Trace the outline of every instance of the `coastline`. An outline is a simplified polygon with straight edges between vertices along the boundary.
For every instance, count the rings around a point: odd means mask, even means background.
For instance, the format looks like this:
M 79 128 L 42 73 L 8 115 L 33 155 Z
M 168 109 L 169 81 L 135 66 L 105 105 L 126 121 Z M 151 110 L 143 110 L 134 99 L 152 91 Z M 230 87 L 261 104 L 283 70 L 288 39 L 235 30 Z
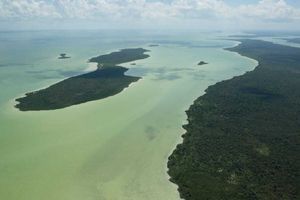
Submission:
M 202 95 L 198 96 L 195 100 L 193 100 L 192 104 L 189 105 L 187 109 L 185 109 L 185 115 L 186 117 L 184 121 L 183 122 L 181 127 L 183 131 L 178 140 L 170 152 L 168 158 L 167 156 L 166 165 L 166 173 L 167 177 L 171 184 L 175 185 L 177 189 L 178 195 L 179 193 L 179 198 L 183 200 L 189 200 L 185 198 L 184 198 L 181 193 L 180 191 L 180 187 L 177 183 L 172 180 L 172 175 L 169 174 L 170 167 L 168 166 L 170 159 L 170 158 L 174 153 L 179 145 L 182 145 L 184 141 L 184 137 L 185 137 L 187 133 L 187 129 L 184 127 L 189 124 L 188 118 L 188 114 L 187 113 L 196 102 L 199 98 L 203 97 L 206 93 L 208 88 L 227 80 L 222 80 L 220 81 L 207 87 Z M 259 62 L 256 60 L 249 57 L 243 55 L 238 52 L 228 50 L 237 47 L 242 44 L 242 42 L 238 40 L 230 39 L 230 41 L 234 41 L 237 43 L 231 46 L 222 48 L 222 50 L 228 51 L 239 55 L 240 56 L 251 60 L 257 63 L 252 71 L 259 66 Z M 227 79 L 229 80 L 233 79 L 235 76 L 231 77 L 233 78 Z M 239 76 L 242 76 L 248 72 L 246 72 L 243 74 Z
M 10 199 L 21 194 L 22 189 L 32 199 L 49 198 L 51 191 L 55 191 L 55 199 L 83 199 L 89 194 L 95 195 L 95 198 L 103 198 L 116 199 L 120 198 L 131 199 L 159 199 L 170 200 L 179 199 L 179 195 L 175 184 L 170 184 L 166 168 L 167 159 L 183 131 L 181 124 L 186 123 L 186 116 L 185 111 L 199 94 L 209 85 L 217 81 L 229 78 L 235 74 L 243 73 L 244 69 L 237 69 L 240 63 L 246 64 L 248 69 L 252 69 L 252 63 L 234 54 L 226 52 L 220 48 L 198 48 L 174 47 L 170 45 L 169 47 L 162 46 L 151 53 L 151 58 L 138 62 L 137 66 L 132 68 L 141 68 L 144 72 L 143 79 L 136 84 L 131 85 L 127 91 L 113 97 L 52 112 L 25 112 L 21 114 L 15 110 L 2 118 L 3 130 L 9 137 L 3 139 L 3 144 L 10 144 L 8 138 L 17 146 L 20 142 L 22 155 L 18 152 L 19 148 L 11 145 L 5 148 L 10 154 L 4 157 L 4 162 L 14 155 L 21 155 L 10 164 L 11 172 L 2 172 L 2 181 L 5 185 L 5 178 L 9 178 L 13 174 L 21 175 L 31 173 L 31 180 L 41 181 L 48 184 L 48 188 L 41 184 L 30 183 L 24 186 L 17 180 L 13 179 L 4 187 L 1 196 Z M 25 155 L 36 156 L 30 162 L 31 168 L 14 171 L 13 166 L 22 165 L 22 159 L 26 159 Z M 198 60 L 200 56 L 210 61 L 209 65 L 199 69 L 193 67 Z M 52 79 L 40 84 L 32 84 L 27 88 L 38 88 L 54 80 Z M 37 172 L 35 167 L 40 163 L 44 165 L 37 168 L 46 173 L 42 176 Z M 83 56 L 80 71 L 86 67 L 84 57 L 91 57 L 90 52 L 88 56 Z M 127 74 L 140 76 L 139 71 L 131 70 Z M 222 42 L 222 47 L 231 46 L 233 42 Z M 21 126 L 10 126 L 9 119 L 14 119 L 13 123 Z M 169 78 L 168 75 L 178 75 L 177 79 Z M 51 63 L 45 63 L 45 67 L 51 68 Z M 72 69 L 71 62 L 65 69 Z M 24 84 L 31 79 L 25 78 Z M 58 179 L 61 184 L 56 188 Z M 130 62 L 123 66 L 130 67 Z M 22 91 L 27 91 L 25 84 Z M 42 152 L 38 155 L 34 155 L 35 152 Z M 40 190 L 39 195 L 33 192 Z M 36 74 L 28 74 L 32 78 Z M 177 101 L 170 102 L 170 98 Z M 15 189 L 17 193 L 10 193 Z M 23 139 L 12 140 L 18 137 Z M 221 62 L 225 64 L 218 67 Z M 35 82 L 41 81 L 33 78 Z M 118 46 L 111 49 L 119 49 Z M 11 131 L 16 134 L 10 135 Z M 59 172 L 61 176 L 56 176 Z
M 179 195 L 179 198 L 183 200 L 188 200 L 181 196 L 181 194 L 179 191 L 179 185 L 171 180 L 173 178 L 172 177 L 169 173 L 170 168 L 168 167 L 168 163 L 170 158 L 173 153 L 177 148 L 177 146 L 182 144 L 184 142 L 184 138 L 187 133 L 187 131 L 185 127 L 189 123 L 188 119 L 188 115 L 187 113 L 190 108 L 195 104 L 197 100 L 206 94 L 208 88 L 213 86 L 224 81 L 230 80 L 236 77 L 236 75 L 235 75 L 230 78 L 222 80 L 219 81 L 213 84 L 208 86 L 205 90 L 203 94 L 197 97 L 192 102 L 192 103 L 187 106 L 184 112 L 185 114 L 185 118 L 183 119 L 181 129 L 182 129 L 182 133 L 179 137 L 177 142 L 175 143 L 173 147 L 170 151 L 166 160 L 166 175 L 168 179 L 171 184 L 175 185 Z M 254 59 L 241 54 L 238 52 L 228 50 L 239 46 L 242 42 L 238 40 L 231 40 L 230 38 L 230 41 L 232 41 L 236 42 L 236 44 L 226 47 L 220 48 L 220 50 L 222 50 L 230 52 L 238 55 L 243 58 L 251 61 L 252 62 L 253 62 L 254 67 L 251 71 L 255 70 L 259 65 L 259 63 L 258 61 Z M 246 71 L 242 74 L 237 76 L 242 76 L 248 72 L 250 71 Z
M 197 124 L 193 123 L 194 117 L 194 113 L 192 117 L 193 110 L 198 109 L 202 110 L 208 109 L 206 105 L 207 104 L 204 99 L 211 95 L 212 91 L 216 92 L 216 88 L 222 88 L 222 86 L 230 83 L 230 82 L 238 80 L 246 76 L 249 76 L 249 73 L 253 73 L 260 69 L 261 69 L 260 59 L 256 57 L 260 52 L 256 55 L 255 53 L 251 54 L 251 44 L 250 40 L 241 40 L 240 39 L 241 43 L 234 47 L 228 48 L 224 48 L 224 50 L 237 53 L 243 57 L 247 57 L 251 59 L 255 59 L 258 63 L 255 69 L 242 75 L 234 77 L 232 79 L 221 81 L 215 84 L 210 86 L 206 89 L 205 94 L 197 98 L 189 108 L 186 112 L 187 114 L 189 123 L 182 126 L 186 132 L 182 135 L 183 139 L 181 144 L 178 144 L 173 152 L 170 156 L 168 162 L 168 172 L 171 178 L 170 181 L 178 185 L 179 191 L 181 198 L 188 200 L 197 199 L 201 197 L 206 198 L 217 195 L 225 195 L 222 191 L 222 189 L 210 189 L 210 192 L 203 190 L 200 192 L 204 192 L 203 196 L 200 195 L 198 190 L 198 196 L 196 195 L 197 191 L 190 189 L 197 186 L 189 185 L 185 185 L 190 183 L 186 181 L 188 181 L 196 183 L 200 181 L 191 177 L 186 180 L 181 176 L 186 176 L 183 169 L 180 165 L 184 166 L 186 165 L 178 162 L 188 162 L 183 160 L 190 159 L 189 155 L 185 154 L 185 149 L 197 148 L 196 146 L 192 147 L 188 147 L 186 143 L 187 139 L 191 140 L 191 130 L 197 127 Z M 263 95 L 269 98 L 277 98 L 276 94 L 269 93 L 254 89 L 249 90 L 249 92 L 259 95 Z M 228 183 L 234 185 L 238 184 L 238 180 L 235 173 L 233 173 L 231 178 L 228 179 Z M 280 45 L 272 44 L 267 42 L 259 41 L 253 41 L 254 44 L 258 43 L 263 44 L 268 47 L 273 45 L 279 48 L 285 48 Z M 268 156 L 269 152 L 268 147 L 261 146 L 263 147 L 257 147 L 262 154 Z M 247 52 L 247 46 L 245 50 L 242 48 L 246 42 L 249 46 L 250 44 L 248 55 Z M 229 194 L 227 197 L 231 195 L 231 198 L 237 198 L 233 194 Z M 284 195 L 294 195 L 288 192 Z M 198 123 L 212 123 L 204 121 Z M 218 173 L 222 173 L 223 169 L 221 167 L 221 171 Z M 216 187 L 217 182 L 212 187 Z M 189 145 L 193 144 L 190 140 Z M 188 161 L 190 164 L 195 162 Z M 205 105 L 202 105 L 202 102 L 205 102 Z M 187 172 L 192 174 L 195 172 Z M 183 159 L 180 161 L 176 161 L 176 160 Z M 176 167 L 176 162 L 179 164 Z M 277 52 L 275 49 L 274 51 L 276 54 Z M 204 112 L 210 112 L 209 110 Z M 180 182 L 184 180 L 186 182 Z M 205 124 L 204 129 L 206 130 Z M 209 176 L 208 174 L 204 176 Z M 207 189 L 207 187 L 203 187 Z
M 51 86 L 52 85 L 56 84 L 69 78 L 71 77 L 64 77 L 66 78 L 59 79 L 52 83 L 46 84 L 45 86 L 25 92 L 26 93 L 20 93 L 20 94 L 13 97 L 8 103 L 8 104 L 12 106 L 14 110 L 17 110 L 19 112 L 24 112 L 14 107 L 20 102 L 16 101 L 16 99 L 21 98 L 27 97 L 26 96 L 27 93 L 31 93 L 33 92 L 42 90 L 47 88 Z M 88 66 L 83 70 L 80 72 L 79 73 L 79 74 L 84 73 L 88 73 L 97 70 L 97 63 L 91 62 L 87 62 Z M 46 111 L 48 110 L 43 110 Z
M 132 83 L 138 81 L 142 77 L 129 76 L 124 74 L 130 69 L 125 67 L 120 66 L 120 64 L 143 59 L 150 57 L 148 54 L 144 54 L 150 50 L 148 50 L 141 48 L 132 48 L 128 49 L 122 49 L 112 53 L 90 58 L 88 62 L 97 64 L 97 70 L 89 71 L 95 67 L 95 65 L 91 65 L 87 68 L 88 72 L 75 76 L 69 77 L 50 86 L 44 89 L 25 93 L 25 96 L 14 100 L 18 103 L 14 106 L 22 111 L 30 111 L 53 110 L 60 109 L 84 103 L 95 100 L 103 99 L 120 93 Z

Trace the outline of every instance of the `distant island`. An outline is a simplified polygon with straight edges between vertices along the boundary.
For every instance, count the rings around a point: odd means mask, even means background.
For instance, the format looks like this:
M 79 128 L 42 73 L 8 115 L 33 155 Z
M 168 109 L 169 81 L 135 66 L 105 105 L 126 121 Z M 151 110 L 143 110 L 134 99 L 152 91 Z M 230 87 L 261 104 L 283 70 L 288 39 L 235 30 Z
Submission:
M 294 43 L 300 44 L 300 38 L 288 38 L 290 39 L 285 39 L 286 41 Z
M 218 199 L 229 200 L 273 199 L 286 199 L 293 200 L 300 199 L 299 186 L 299 173 L 300 165 L 299 158 L 300 146 L 299 142 L 300 134 L 299 116 L 300 112 L 300 49 L 257 40 L 241 39 L 241 44 L 229 50 L 254 59 L 260 63 L 255 70 L 229 80 L 220 82 L 208 88 L 205 95 L 197 99 L 187 112 L 188 124 L 183 126 L 186 132 L 183 136 L 183 143 L 178 145 L 175 150 L 169 158 L 168 164 L 170 180 L 179 186 L 180 196 L 186 200 Z
M 141 77 L 128 76 L 123 74 L 129 69 L 118 65 L 119 64 L 147 58 L 150 56 L 144 53 L 149 51 L 141 48 L 135 48 L 133 49 L 125 49 L 105 55 L 98 56 L 90 59 L 89 62 L 94 62 L 98 63 L 98 69 L 92 72 L 77 76 L 68 78 L 48 87 L 48 88 L 33 92 L 28 93 L 23 97 L 16 99 L 18 103 L 15 107 L 23 111 L 51 110 L 65 108 L 70 106 L 101 99 L 120 93 L 123 89 L 127 87 L 132 83 L 138 81 Z
M 66 53 L 62 53 L 61 52 L 60 57 L 57 58 L 60 59 L 67 59 L 72 57 L 66 56 Z
M 209 63 L 202 61 L 201 61 L 197 64 L 200 66 L 201 65 L 205 65 Z
M 156 44 L 150 44 L 149 47 L 158 47 L 160 45 Z

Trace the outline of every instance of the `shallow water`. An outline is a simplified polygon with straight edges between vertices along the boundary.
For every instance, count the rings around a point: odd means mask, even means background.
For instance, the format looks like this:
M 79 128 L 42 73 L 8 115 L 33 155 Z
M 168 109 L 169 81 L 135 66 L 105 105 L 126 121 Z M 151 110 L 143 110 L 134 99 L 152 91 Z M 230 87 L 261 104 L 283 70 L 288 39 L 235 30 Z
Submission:
M 252 60 L 222 49 L 236 44 L 235 42 L 219 40 L 219 35 L 194 33 L 186 34 L 173 33 L 168 35 L 160 33 L 124 32 L 119 33 L 90 31 L 66 32 L 53 32 L 12 32 L 0 33 L 0 110 L 0 199 L 13 200 L 128 200 L 142 200 L 152 199 L 175 200 L 179 198 L 176 186 L 168 181 L 166 170 L 167 159 L 184 132 L 181 127 L 186 121 L 185 111 L 194 100 L 210 85 L 253 69 L 257 63 Z M 149 59 L 136 61 L 134 66 L 129 63 L 122 65 L 130 68 L 127 74 L 142 76 L 141 80 L 132 84 L 120 94 L 108 98 L 54 111 L 28 112 L 21 112 L 14 108 L 14 98 L 21 96 L 26 92 L 41 88 L 73 75 L 79 74 L 93 67 L 88 65 L 87 60 L 91 57 L 128 47 L 142 47 L 151 50 Z M 57 60 L 59 53 L 67 53 L 72 59 Z M 209 65 L 197 66 L 200 60 L 207 61 Z M 151 47 L 147 45 L 160 42 L 160 47 Z

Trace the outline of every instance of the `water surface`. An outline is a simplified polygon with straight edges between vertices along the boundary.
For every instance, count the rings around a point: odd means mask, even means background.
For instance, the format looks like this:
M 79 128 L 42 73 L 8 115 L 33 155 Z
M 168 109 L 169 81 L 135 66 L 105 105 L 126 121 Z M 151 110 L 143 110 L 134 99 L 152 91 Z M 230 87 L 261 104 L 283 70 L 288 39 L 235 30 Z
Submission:
M 179 200 L 179 195 L 176 186 L 168 181 L 166 170 L 167 159 L 184 132 L 181 127 L 186 121 L 185 111 L 198 96 L 202 95 L 208 86 L 253 69 L 258 64 L 254 61 L 223 49 L 237 44 L 232 41 L 218 40 L 220 35 L 196 33 L 186 34 L 145 33 L 139 32 L 79 31 L 75 32 L 63 31 L 52 31 L 48 32 L 0 32 L 0 95 L 0 199 L 15 200 L 135 200 L 161 199 L 166 200 Z M 102 100 L 90 102 L 60 110 L 32 112 L 21 112 L 14 108 L 14 98 L 22 96 L 26 92 L 42 88 L 73 75 L 84 73 L 86 69 L 92 69 L 87 62 L 88 58 L 128 47 L 141 47 L 151 50 L 149 59 L 135 61 L 136 65 L 123 64 L 130 69 L 127 74 L 142 77 L 140 81 L 132 84 L 120 94 Z M 73 58 L 62 60 L 57 59 L 60 53 L 66 53 Z M 202 60 L 210 64 L 201 66 L 196 65 Z M 148 47 L 154 43 L 160 43 L 159 47 Z

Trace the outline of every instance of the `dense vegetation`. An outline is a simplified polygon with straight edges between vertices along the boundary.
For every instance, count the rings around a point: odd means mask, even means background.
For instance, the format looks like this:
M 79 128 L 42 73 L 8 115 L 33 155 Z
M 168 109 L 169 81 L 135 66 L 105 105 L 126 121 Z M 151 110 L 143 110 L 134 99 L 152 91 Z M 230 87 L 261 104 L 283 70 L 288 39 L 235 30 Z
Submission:
M 67 53 L 62 53 L 61 52 L 60 57 L 57 58 L 60 59 L 66 59 L 71 58 L 65 54 Z
M 149 51 L 148 50 L 141 48 L 133 48 L 131 49 L 124 49 L 120 51 L 111 53 L 106 55 L 102 55 L 97 57 L 92 58 L 88 61 L 93 62 L 95 62 L 102 65 L 103 66 L 112 66 L 117 65 L 119 64 L 133 61 L 147 58 L 150 56 L 144 53 Z
M 200 65 L 204 65 L 208 64 L 208 63 L 204 61 L 201 61 L 197 64 Z
M 187 112 L 189 123 L 184 126 L 186 133 L 182 144 L 180 144 L 169 158 L 168 164 L 171 181 L 178 185 L 181 196 L 187 200 L 253 200 L 257 199 L 270 200 L 293 200 L 300 199 L 299 191 L 300 181 L 299 177 L 300 163 L 300 88 L 300 49 L 256 40 L 241 40 L 242 44 L 230 50 L 257 60 L 260 64 L 255 70 L 229 80 L 221 82 L 208 88 L 205 95 L 197 99 Z
M 150 56 L 145 54 L 146 50 L 138 48 L 136 49 L 126 49 L 90 59 L 90 62 L 98 62 L 98 69 L 92 72 L 66 79 L 47 88 L 35 92 L 27 93 L 25 97 L 23 97 L 15 100 L 20 103 L 15 106 L 23 111 L 36 110 L 50 110 L 63 108 L 74 105 L 94 100 L 102 99 L 116 94 L 120 92 L 130 84 L 140 79 L 139 77 L 128 76 L 123 74 L 129 69 L 116 65 L 123 63 L 146 58 Z

